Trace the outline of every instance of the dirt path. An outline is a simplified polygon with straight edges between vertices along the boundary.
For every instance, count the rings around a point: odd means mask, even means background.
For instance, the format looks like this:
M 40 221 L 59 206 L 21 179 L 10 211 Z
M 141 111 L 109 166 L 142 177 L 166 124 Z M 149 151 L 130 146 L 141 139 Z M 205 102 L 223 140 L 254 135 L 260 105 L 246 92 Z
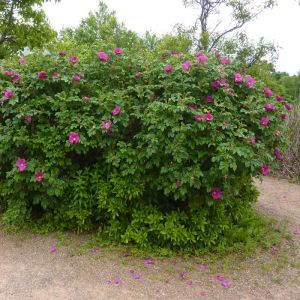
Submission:
M 231 288 L 225 289 L 216 278 L 219 273 L 218 264 L 208 265 L 208 269 L 199 268 L 199 262 L 179 260 L 175 261 L 165 260 L 155 261 L 155 265 L 144 265 L 143 259 L 128 257 L 124 258 L 122 253 L 112 252 L 106 249 L 98 249 L 83 255 L 70 255 L 66 246 L 60 245 L 54 237 L 31 236 L 6 236 L 0 229 L 0 299 L 8 300 L 13 299 L 23 300 L 32 299 L 74 299 L 78 300 L 93 299 L 196 299 L 253 299 L 261 300 L 266 299 L 295 300 L 300 299 L 300 265 L 299 241 L 299 235 L 294 235 L 290 243 L 293 253 L 274 249 L 241 262 L 237 262 L 235 267 L 235 260 L 229 260 L 222 262 L 222 275 L 231 282 Z M 291 230 L 300 229 L 300 186 L 273 179 L 266 179 L 262 184 L 256 183 L 262 193 L 260 199 L 256 206 L 261 212 L 273 217 L 281 219 L 288 217 L 292 220 Z M 188 271 L 187 277 L 181 280 L 180 276 L 181 271 Z M 50 248 L 54 245 L 58 246 L 56 250 L 50 253 Z M 122 281 L 117 284 L 113 281 L 118 277 Z M 138 277 L 137 271 L 141 276 L 140 280 L 133 277 Z M 224 268 L 225 263 L 229 264 L 228 268 Z

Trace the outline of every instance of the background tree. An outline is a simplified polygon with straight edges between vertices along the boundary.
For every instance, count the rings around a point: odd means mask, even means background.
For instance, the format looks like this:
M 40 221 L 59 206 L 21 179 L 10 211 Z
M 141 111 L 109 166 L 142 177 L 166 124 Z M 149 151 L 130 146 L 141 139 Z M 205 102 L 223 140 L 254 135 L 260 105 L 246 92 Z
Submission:
M 44 12 L 41 8 L 41 4 L 51 0 L 0 0 L 0 59 L 10 54 L 23 49 L 26 47 L 32 48 L 41 46 L 55 37 L 56 33 L 50 26 Z M 61 0 L 55 0 L 55 2 L 59 2 Z
M 253 0 L 185 0 L 183 1 L 186 6 L 196 7 L 195 8 L 200 11 L 193 27 L 194 29 L 194 43 L 198 51 L 201 49 L 210 51 L 218 47 L 219 44 L 225 36 L 243 27 L 247 23 L 254 19 L 266 9 L 275 6 L 275 0 L 251 1 Z M 229 22 L 227 22 L 223 19 L 218 19 L 222 10 L 222 17 L 225 10 L 230 16 Z
M 115 11 L 110 11 L 105 3 L 101 2 L 100 1 L 98 11 L 93 13 L 89 13 L 89 16 L 81 21 L 80 25 L 76 29 L 71 28 L 67 28 L 62 31 L 61 34 L 63 38 L 72 40 L 78 45 L 84 45 L 96 44 L 100 42 L 104 42 L 109 45 L 117 47 L 130 48 L 136 47 L 143 44 L 142 40 L 137 33 L 127 29 L 124 24 L 119 22 L 116 16 Z

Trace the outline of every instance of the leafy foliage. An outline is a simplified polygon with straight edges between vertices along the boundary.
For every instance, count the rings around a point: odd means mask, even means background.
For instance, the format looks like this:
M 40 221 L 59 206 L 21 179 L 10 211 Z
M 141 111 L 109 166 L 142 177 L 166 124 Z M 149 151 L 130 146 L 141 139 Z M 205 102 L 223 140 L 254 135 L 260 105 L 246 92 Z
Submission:
M 0 171 L 0 200 L 6 212 L 2 221 L 6 224 L 25 224 L 29 219 L 39 224 L 51 224 L 52 228 L 61 229 L 86 230 L 97 228 L 107 235 L 110 239 L 143 246 L 154 245 L 165 247 L 195 249 L 202 247 L 226 247 L 230 241 L 238 241 L 256 233 L 250 204 L 256 200 L 257 194 L 252 184 L 252 178 L 266 172 L 267 165 L 275 166 L 274 148 L 283 150 L 285 146 L 285 121 L 280 118 L 281 114 L 286 113 L 285 102 L 278 102 L 275 96 L 268 96 L 262 92 L 266 86 L 261 82 L 249 84 L 249 79 L 238 65 L 220 64 L 220 57 L 184 54 L 138 52 L 117 48 L 113 51 L 106 43 L 101 45 L 72 49 L 67 52 L 34 52 L 18 62 L 8 60 L 3 67 L 0 79 L 2 97 L 0 111 Z M 265 126 L 261 124 L 262 117 L 268 117 L 270 123 Z M 267 103 L 276 109 L 271 111 L 265 109 Z

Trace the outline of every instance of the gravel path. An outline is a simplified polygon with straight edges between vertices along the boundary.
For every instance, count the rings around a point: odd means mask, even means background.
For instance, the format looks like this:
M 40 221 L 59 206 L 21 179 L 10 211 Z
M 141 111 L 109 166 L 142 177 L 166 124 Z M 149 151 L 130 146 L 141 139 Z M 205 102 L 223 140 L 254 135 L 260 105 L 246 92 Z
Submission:
M 299 249 L 299 235 L 294 235 L 290 242 L 294 249 L 292 260 L 288 257 L 286 262 L 286 252 L 277 255 L 272 252 L 262 253 L 234 266 L 234 261 L 229 261 L 230 267 L 222 275 L 231 282 L 231 288 L 225 289 L 216 278 L 218 272 L 217 265 L 209 266 L 207 270 L 200 269 L 195 262 L 178 260 L 176 264 L 167 260 L 156 261 L 154 265 L 144 265 L 142 259 L 128 257 L 124 258 L 120 254 L 102 249 L 82 255 L 70 255 L 66 247 L 59 245 L 54 237 L 32 236 L 7 236 L 0 229 L 0 299 L 8 300 L 13 299 L 23 300 L 32 299 L 42 300 L 47 299 L 74 299 L 78 300 L 93 299 L 194 299 L 249 299 L 262 300 L 266 299 L 295 300 L 300 299 L 300 276 Z M 273 179 L 266 179 L 261 183 L 256 183 L 261 193 L 259 201 L 256 205 L 257 209 L 270 217 L 281 219 L 288 217 L 291 221 L 290 230 L 300 229 L 300 186 Z M 276 263 L 280 261 L 285 262 L 284 268 L 267 269 L 271 261 Z M 118 276 L 122 282 L 118 284 L 108 284 L 109 280 L 113 280 Z M 188 270 L 187 278 L 181 279 L 179 275 L 183 270 Z M 49 250 L 52 244 L 57 244 L 58 249 L 51 254 Z M 134 279 L 133 271 L 141 273 L 141 279 Z M 187 284 L 188 279 L 192 280 L 192 285 Z

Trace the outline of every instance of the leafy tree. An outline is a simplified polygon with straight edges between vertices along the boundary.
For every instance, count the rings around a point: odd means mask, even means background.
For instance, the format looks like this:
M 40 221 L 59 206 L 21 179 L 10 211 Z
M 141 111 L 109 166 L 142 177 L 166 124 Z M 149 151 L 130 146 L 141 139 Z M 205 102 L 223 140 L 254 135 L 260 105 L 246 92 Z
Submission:
M 212 50 L 216 48 L 225 36 L 237 30 L 242 28 L 245 24 L 254 19 L 266 9 L 275 6 L 275 0 L 251 1 L 253 0 L 184 0 L 184 5 L 194 7 L 200 11 L 193 27 L 194 31 L 194 42 L 197 49 Z M 220 15 L 220 13 L 225 11 L 230 11 L 231 17 L 230 23 L 228 25 L 224 20 L 219 20 L 213 24 L 212 20 Z M 224 28 L 221 29 L 222 24 Z
M 43 11 L 40 7 L 44 2 L 51 1 L 49 0 L 0 0 L 0 59 L 19 50 L 22 50 L 25 46 L 30 48 L 42 46 L 46 42 L 54 38 L 56 35 L 55 31 L 51 28 Z M 55 2 L 59 2 L 59 0 L 55 0 Z
M 110 11 L 105 3 L 100 2 L 98 11 L 94 13 L 90 13 L 88 17 L 82 20 L 80 24 L 76 29 L 68 28 L 62 31 L 61 34 L 64 38 L 70 39 L 75 41 L 75 43 L 80 45 L 85 44 L 89 45 L 92 44 L 96 44 L 101 41 L 112 46 L 127 48 L 132 48 L 143 44 L 142 40 L 136 33 L 132 31 L 127 29 L 124 24 L 119 22 L 114 11 Z

